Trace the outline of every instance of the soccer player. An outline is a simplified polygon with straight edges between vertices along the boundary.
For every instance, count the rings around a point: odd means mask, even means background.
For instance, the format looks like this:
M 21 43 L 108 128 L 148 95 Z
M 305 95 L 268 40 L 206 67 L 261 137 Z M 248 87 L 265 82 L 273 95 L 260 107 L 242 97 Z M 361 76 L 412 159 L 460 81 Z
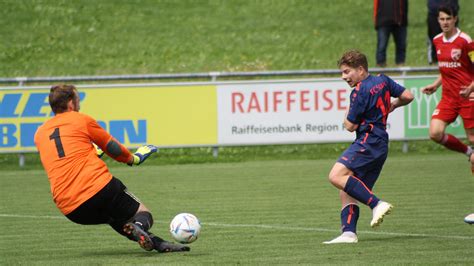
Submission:
M 179 244 L 170 243 L 152 234 L 149 230 L 153 224 L 152 215 L 145 205 L 138 200 L 126 187 L 120 180 L 112 176 L 104 162 L 98 156 L 102 152 L 94 148 L 94 143 L 108 155 L 114 159 L 132 166 L 141 164 L 153 153 L 157 151 L 156 147 L 152 145 L 141 146 L 133 155 L 98 124 L 92 117 L 79 113 L 80 105 L 79 95 L 74 85 L 58 85 L 50 88 L 49 103 L 55 116 L 38 128 L 34 138 L 35 144 L 39 152 L 42 163 L 48 177 L 54 202 L 60 211 L 71 221 L 82 225 L 101 224 L 109 224 L 115 231 L 136 242 L 144 249 L 148 251 L 155 250 L 163 252 L 190 251 L 189 247 Z
M 441 99 L 432 115 L 429 131 L 430 138 L 437 143 L 442 145 L 451 150 L 462 153 L 469 157 L 472 172 L 474 175 L 474 159 L 473 148 L 466 145 L 457 138 L 450 134 L 445 133 L 447 126 L 454 121 L 459 115 L 463 120 L 464 126 L 467 137 L 472 146 L 474 143 L 474 98 L 473 94 L 474 90 L 474 44 L 469 36 L 456 27 L 457 15 L 456 11 L 450 7 L 440 7 L 438 11 L 438 19 L 442 32 L 433 39 L 434 44 L 436 49 L 440 74 L 433 83 L 422 88 L 422 92 L 431 96 L 442 84 L 442 94 Z
M 443 6 L 438 9 L 438 19 L 442 32 L 433 39 L 436 50 L 440 75 L 432 84 L 422 88 L 422 92 L 431 96 L 442 84 L 442 94 L 441 99 L 432 115 L 429 131 L 430 138 L 437 143 L 442 145 L 451 150 L 465 154 L 469 159 L 473 176 L 474 174 L 474 156 L 473 147 L 468 146 L 452 135 L 445 133 L 447 126 L 454 121 L 459 115 L 463 120 L 465 131 L 469 142 L 474 146 L 474 48 L 474 44 L 469 36 L 460 30 L 455 26 L 457 21 L 457 11 L 451 7 L 447 6 Z M 468 223 L 473 223 L 473 214 L 466 216 L 464 220 Z
M 350 95 L 350 105 L 344 120 L 344 127 L 351 132 L 356 132 L 355 141 L 343 153 L 334 165 L 329 174 L 329 182 L 340 190 L 339 194 L 342 205 L 341 216 L 342 234 L 334 239 L 322 243 L 326 244 L 349 243 L 358 243 L 358 238 L 356 232 L 356 227 L 359 216 L 359 202 L 368 206 L 372 209 L 372 219 L 370 225 L 376 228 L 383 220 L 385 215 L 389 214 L 394 206 L 379 199 L 371 190 L 379 176 L 388 153 L 388 135 L 386 131 L 387 115 L 396 108 L 410 103 L 413 99 L 412 93 L 401 86 L 385 75 L 374 76 L 368 73 L 368 65 L 366 56 L 358 51 L 352 50 L 343 54 L 338 62 L 338 66 L 342 73 L 342 77 L 353 89 Z M 391 102 L 391 97 L 397 98 Z

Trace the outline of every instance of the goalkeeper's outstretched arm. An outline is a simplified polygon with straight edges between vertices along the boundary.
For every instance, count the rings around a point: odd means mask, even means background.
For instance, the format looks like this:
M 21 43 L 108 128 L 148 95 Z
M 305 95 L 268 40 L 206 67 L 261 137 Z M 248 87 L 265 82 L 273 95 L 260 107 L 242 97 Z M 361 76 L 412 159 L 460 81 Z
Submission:
M 136 152 L 132 154 L 127 148 L 120 143 L 111 135 L 100 126 L 93 118 L 87 116 L 87 130 L 92 142 L 96 144 L 99 148 L 95 148 L 97 154 L 100 158 L 99 151 L 101 150 L 109 156 L 115 160 L 121 162 L 126 163 L 131 166 L 132 165 L 138 165 L 142 163 L 153 153 L 157 152 L 157 147 L 153 145 L 145 145 L 138 148 Z

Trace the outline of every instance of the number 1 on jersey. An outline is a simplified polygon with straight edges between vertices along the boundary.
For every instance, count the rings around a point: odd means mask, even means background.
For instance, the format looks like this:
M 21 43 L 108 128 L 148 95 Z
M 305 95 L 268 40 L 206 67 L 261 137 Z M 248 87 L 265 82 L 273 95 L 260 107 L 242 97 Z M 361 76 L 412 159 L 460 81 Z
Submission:
M 50 140 L 54 140 L 56 147 L 59 159 L 60 158 L 65 157 L 65 155 L 63 147 L 60 136 L 59 128 L 55 128 L 55 129 L 51 135 L 49 137 Z

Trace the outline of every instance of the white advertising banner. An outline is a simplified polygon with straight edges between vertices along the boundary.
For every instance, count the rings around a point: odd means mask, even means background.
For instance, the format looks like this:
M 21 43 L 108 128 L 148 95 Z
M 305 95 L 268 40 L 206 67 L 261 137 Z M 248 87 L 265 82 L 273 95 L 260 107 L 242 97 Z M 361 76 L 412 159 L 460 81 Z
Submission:
M 217 86 L 218 126 L 218 144 L 225 145 L 264 144 L 297 143 L 348 141 L 355 139 L 355 133 L 350 133 L 343 128 L 343 120 L 349 104 L 349 97 L 351 90 L 345 81 L 302 81 L 298 82 L 280 82 L 258 83 L 226 84 Z M 404 117 L 403 108 L 390 114 L 387 127 L 391 139 L 402 139 L 404 135 Z M 396 81 L 402 85 L 402 81 Z

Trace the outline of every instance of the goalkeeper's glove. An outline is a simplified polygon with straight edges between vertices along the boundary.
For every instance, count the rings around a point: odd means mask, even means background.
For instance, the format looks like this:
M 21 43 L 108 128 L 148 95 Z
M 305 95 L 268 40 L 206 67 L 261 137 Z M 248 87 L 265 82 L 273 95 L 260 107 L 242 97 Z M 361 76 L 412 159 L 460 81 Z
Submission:
M 100 158 L 104 155 L 104 151 L 94 143 L 92 143 L 96 151 L 96 155 Z
M 140 147 L 139 147 L 133 155 L 133 163 L 129 164 L 130 166 L 135 165 L 139 165 L 145 161 L 151 154 L 157 152 L 158 150 L 158 148 L 156 146 L 152 145 L 145 145 Z

